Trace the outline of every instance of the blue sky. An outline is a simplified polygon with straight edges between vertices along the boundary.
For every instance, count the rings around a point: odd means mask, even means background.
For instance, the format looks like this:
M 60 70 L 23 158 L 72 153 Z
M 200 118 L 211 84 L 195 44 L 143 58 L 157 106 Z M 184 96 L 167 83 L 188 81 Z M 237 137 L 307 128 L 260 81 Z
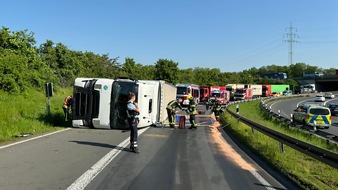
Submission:
M 60 42 L 66 45 L 70 50 L 91 51 L 98 54 L 108 54 L 112 58 L 119 57 L 119 62 L 123 63 L 126 57 L 134 58 L 136 62 L 145 65 L 152 65 L 159 59 L 170 59 L 179 63 L 179 69 L 200 67 L 205 68 L 218 68 L 223 72 L 237 72 L 254 67 L 258 68 L 268 65 L 289 65 L 289 45 L 286 41 L 287 28 L 292 22 L 298 43 L 293 44 L 293 63 L 301 62 L 324 68 L 338 68 L 338 0 L 320 0 L 232 0 L 172 0 L 168 1 L 150 0 L 129 1 L 125 0 L 56 0 L 52 1 L 40 0 L 13 0 L 2 2 L 0 21 L 1 26 L 8 27 L 11 31 L 26 30 L 33 32 L 38 45 L 49 39 L 56 43 Z

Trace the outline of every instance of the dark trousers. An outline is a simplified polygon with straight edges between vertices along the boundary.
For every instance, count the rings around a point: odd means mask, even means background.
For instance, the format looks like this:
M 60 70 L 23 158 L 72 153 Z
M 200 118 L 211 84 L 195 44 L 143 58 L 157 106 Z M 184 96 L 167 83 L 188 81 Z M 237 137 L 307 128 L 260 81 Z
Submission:
M 191 127 L 196 127 L 195 116 L 196 115 L 190 115 L 190 119 L 189 120 L 191 124 Z
M 174 127 L 175 125 L 175 115 L 171 109 L 166 109 L 167 111 L 169 123 L 170 127 Z
M 138 125 L 138 119 L 134 118 L 130 119 L 128 119 L 128 122 L 130 130 L 130 140 L 131 148 L 137 148 L 138 146 L 137 142 L 138 132 L 137 123 Z
M 221 110 L 215 110 L 213 111 L 215 116 L 215 117 L 217 121 L 219 121 L 220 113 L 221 115 Z
M 68 121 L 69 117 L 69 108 L 67 108 L 63 107 L 64 115 L 64 120 L 67 121 Z

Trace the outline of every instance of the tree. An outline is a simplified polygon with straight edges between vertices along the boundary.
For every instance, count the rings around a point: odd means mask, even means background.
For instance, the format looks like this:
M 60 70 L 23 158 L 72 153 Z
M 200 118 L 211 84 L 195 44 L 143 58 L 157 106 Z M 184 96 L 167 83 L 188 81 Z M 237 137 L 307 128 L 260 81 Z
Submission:
M 130 78 L 135 78 L 137 77 L 137 73 L 141 70 L 138 70 L 141 68 L 137 68 L 134 59 L 130 58 L 126 58 L 125 61 L 126 62 L 122 65 L 122 69 L 125 75 Z
M 177 80 L 178 68 L 178 63 L 175 62 L 171 60 L 165 59 L 160 59 L 156 62 L 155 67 L 156 68 L 155 75 L 155 79 L 158 80 L 164 80 L 170 83 L 171 83 L 175 84 Z
M 328 69 L 323 69 L 322 72 L 325 76 L 335 76 L 336 74 L 336 68 L 330 68 Z
M 182 84 L 186 83 L 188 84 L 189 83 L 196 83 L 194 71 L 192 68 L 188 68 L 190 69 L 182 69 L 178 71 L 177 79 L 177 83 L 184 83 Z
M 155 80 L 156 77 L 155 76 L 156 69 L 154 65 L 148 65 L 144 66 L 140 64 L 137 64 L 136 67 L 138 71 L 137 73 L 137 77 L 138 79 L 149 80 Z
M 38 50 L 34 45 L 36 43 L 32 32 L 28 33 L 27 30 L 22 31 L 12 32 L 7 28 L 3 27 L 0 31 L 0 89 L 10 92 L 23 92 L 26 88 L 35 87 L 41 87 L 47 79 L 53 76 L 51 70 L 42 60 L 38 55 Z

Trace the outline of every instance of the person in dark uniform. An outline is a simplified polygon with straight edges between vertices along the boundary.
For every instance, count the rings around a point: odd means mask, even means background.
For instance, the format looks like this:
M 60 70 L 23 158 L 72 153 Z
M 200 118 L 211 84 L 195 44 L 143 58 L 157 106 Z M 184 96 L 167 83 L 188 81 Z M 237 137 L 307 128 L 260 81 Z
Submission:
M 189 112 L 190 117 L 189 122 L 190 120 L 191 127 L 188 128 L 190 129 L 197 129 L 197 125 L 195 121 L 195 117 L 197 113 L 197 105 L 192 96 L 190 95 L 188 95 L 189 103 L 187 110 L 188 114 Z
M 177 107 L 181 109 L 181 110 L 183 109 L 181 105 L 182 101 L 182 99 L 180 98 L 177 100 L 173 100 L 168 103 L 166 108 L 168 116 L 170 128 L 174 128 L 175 126 L 175 111 Z
M 139 120 L 138 116 L 140 112 L 138 106 L 138 104 L 134 101 L 136 100 L 136 96 L 134 93 L 130 92 L 129 91 L 128 96 L 127 110 L 128 116 L 128 123 L 130 130 L 130 149 L 132 152 L 139 153 L 138 148 L 137 138 L 138 136 L 138 130 L 137 126 L 139 122 Z
M 205 101 L 206 109 L 206 110 L 210 110 L 209 109 L 212 105 L 211 106 L 212 103 L 210 97 L 207 97 Z
M 217 121 L 219 121 L 220 114 L 224 111 L 222 111 L 221 103 L 217 98 L 216 96 L 213 104 L 212 109 L 212 110 L 214 114 Z

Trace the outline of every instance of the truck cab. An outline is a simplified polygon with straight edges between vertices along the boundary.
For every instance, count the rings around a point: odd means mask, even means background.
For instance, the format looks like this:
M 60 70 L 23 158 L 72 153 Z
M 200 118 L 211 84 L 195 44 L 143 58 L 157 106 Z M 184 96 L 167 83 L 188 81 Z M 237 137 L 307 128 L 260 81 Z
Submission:
M 234 98 L 235 102 L 237 100 L 247 100 L 252 99 L 252 89 L 250 88 L 237 88 L 235 94 L 234 93 Z
M 200 86 L 200 102 L 203 103 L 210 97 L 210 86 Z
M 229 95 L 228 91 L 214 90 L 214 92 L 213 90 L 210 98 L 211 102 L 215 102 L 214 101 L 217 96 L 218 101 L 220 101 L 222 105 L 223 105 L 227 104 L 230 98 L 230 93 Z
M 95 128 L 105 128 L 109 129 L 118 128 L 126 129 L 128 127 L 125 121 L 127 117 L 126 106 L 128 100 L 127 95 L 130 92 L 134 92 L 138 97 L 138 85 L 136 81 L 125 79 L 114 79 L 92 78 L 75 78 L 74 89 L 72 111 L 73 118 L 72 123 L 74 127 L 79 127 L 81 126 Z

